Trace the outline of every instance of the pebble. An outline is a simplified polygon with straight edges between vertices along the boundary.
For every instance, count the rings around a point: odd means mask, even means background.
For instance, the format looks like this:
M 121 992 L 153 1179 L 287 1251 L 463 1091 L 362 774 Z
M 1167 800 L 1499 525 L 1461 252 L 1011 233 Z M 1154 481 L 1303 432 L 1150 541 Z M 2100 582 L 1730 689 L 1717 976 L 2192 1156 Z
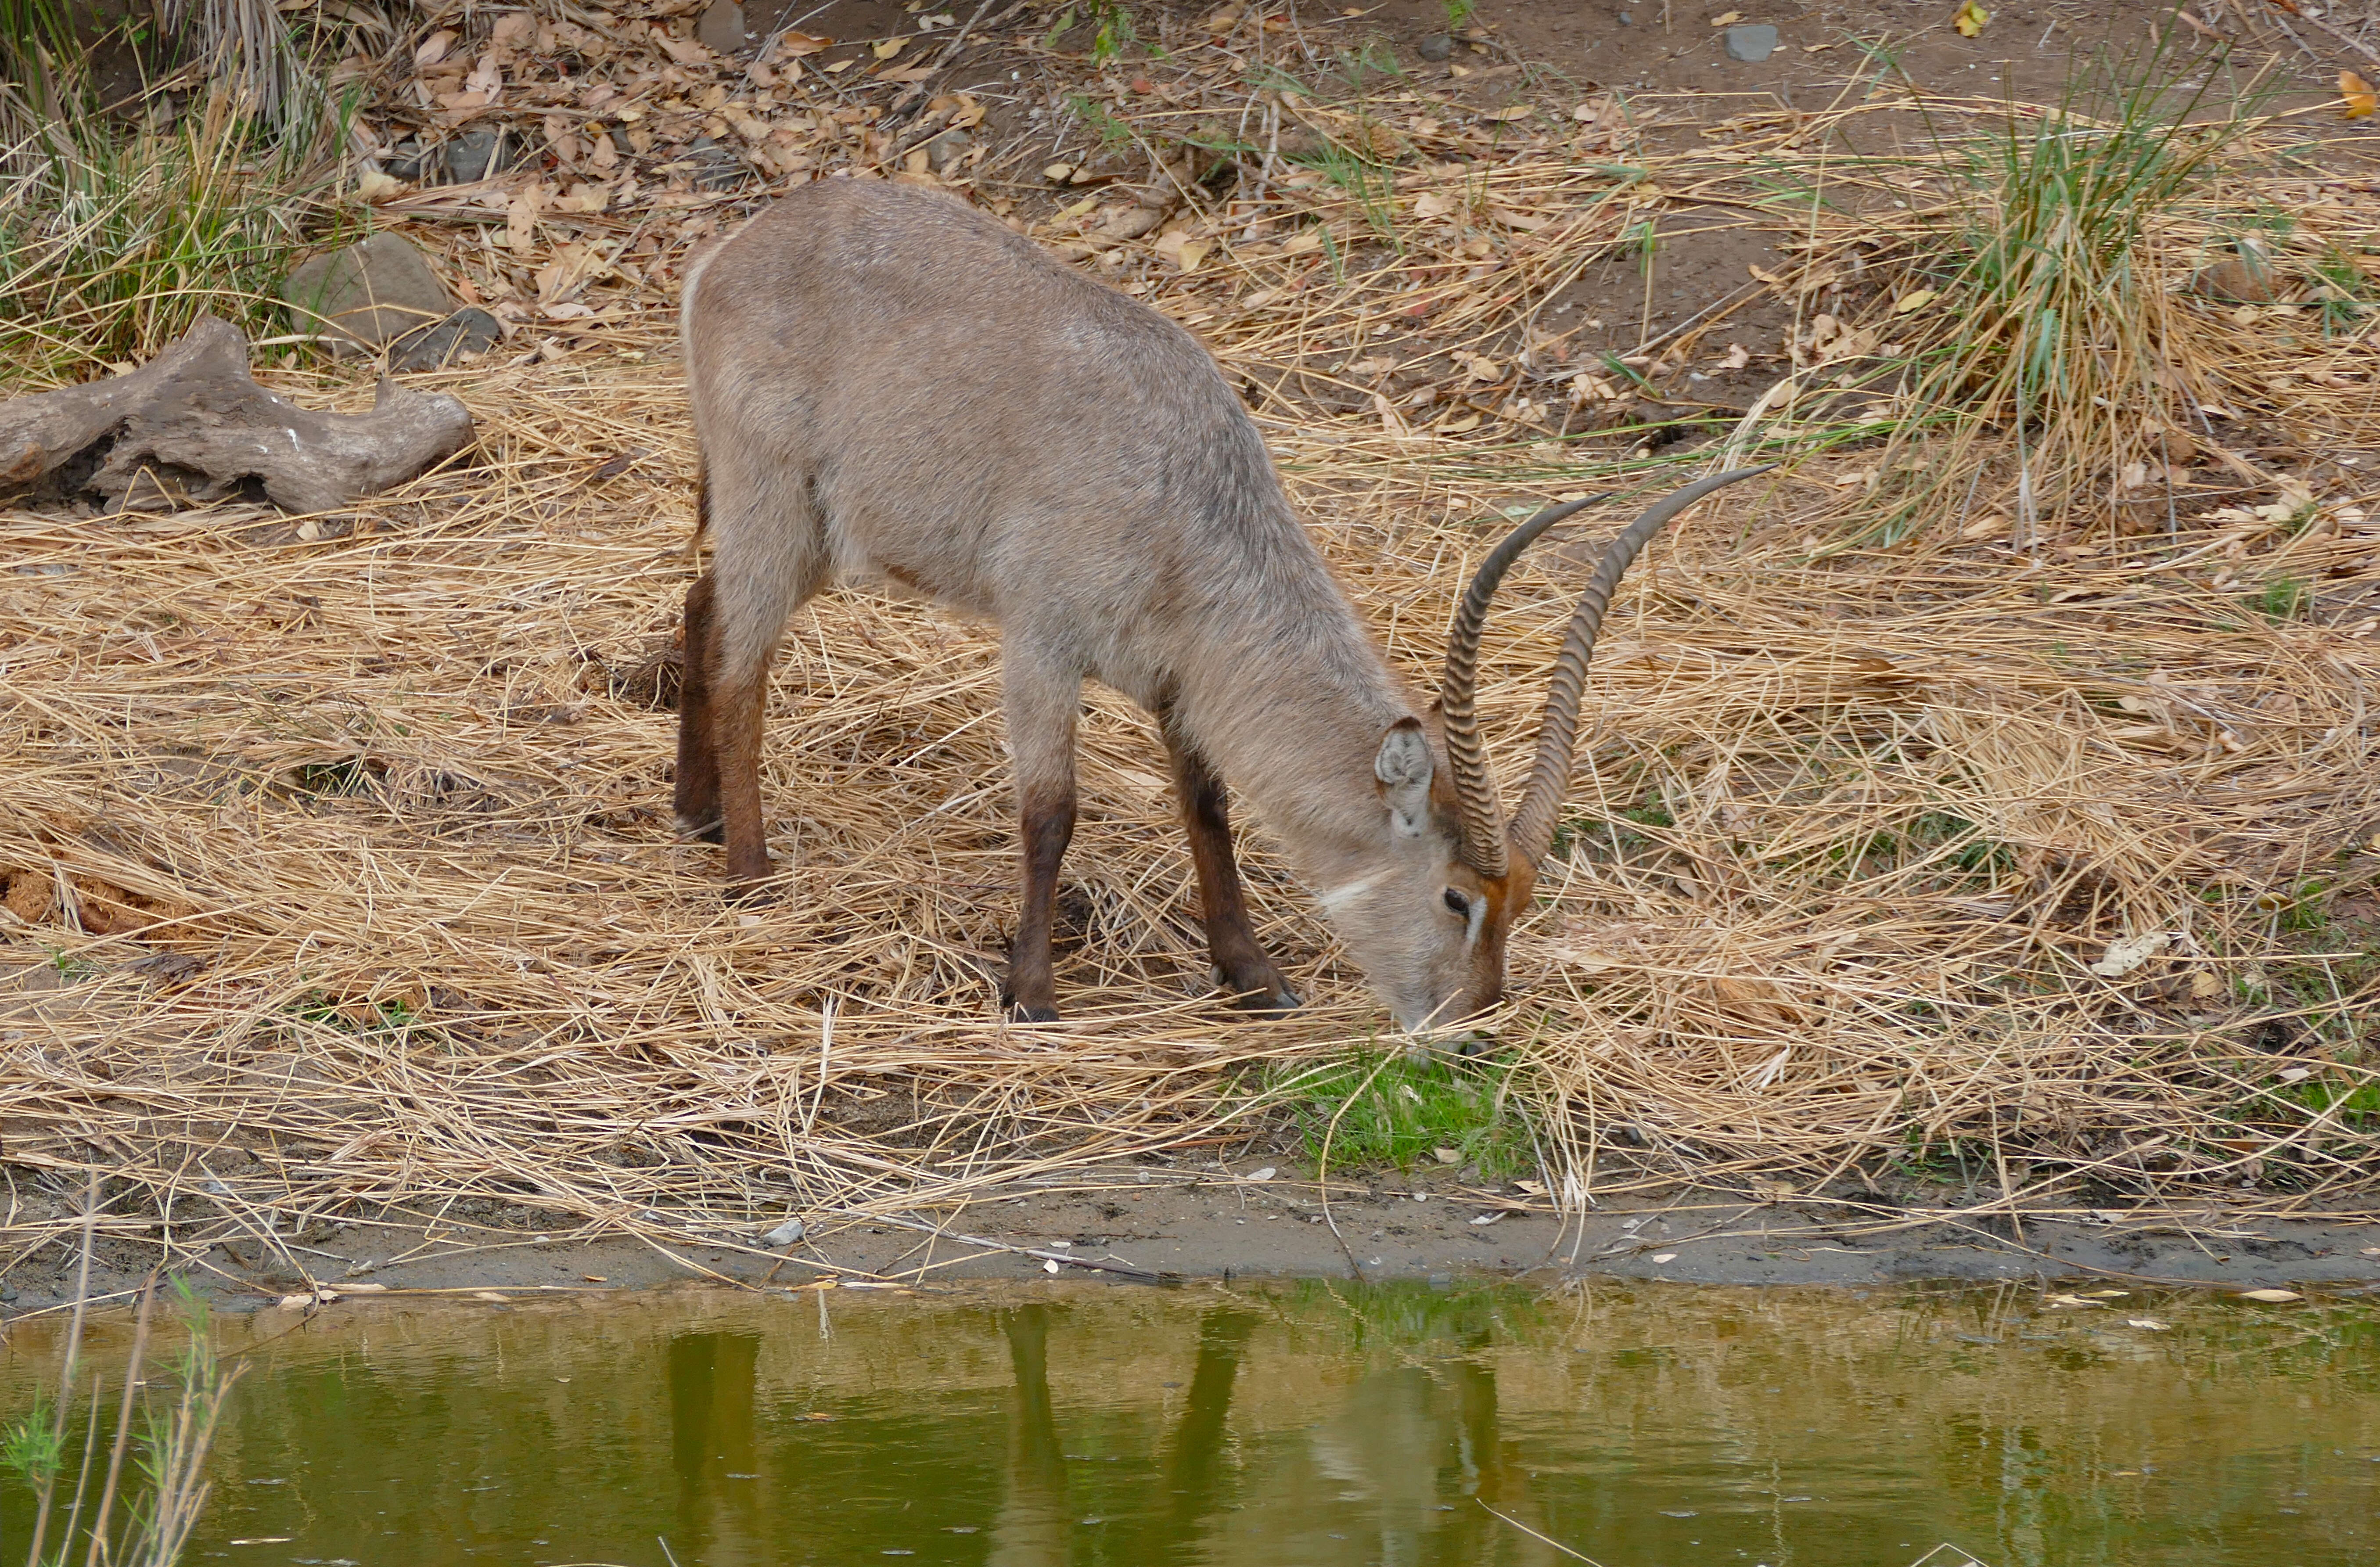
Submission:
M 1764 62 L 1774 53 L 1779 42 L 1779 30 L 1772 24 L 1743 24 L 1726 28 L 1723 40 L 1724 50 L 1730 59 L 1742 63 L 1755 64 Z
M 1417 52 L 1424 60 L 1435 63 L 1449 60 L 1452 50 L 1452 42 L 1450 35 L 1441 33 L 1425 36 L 1416 46 Z

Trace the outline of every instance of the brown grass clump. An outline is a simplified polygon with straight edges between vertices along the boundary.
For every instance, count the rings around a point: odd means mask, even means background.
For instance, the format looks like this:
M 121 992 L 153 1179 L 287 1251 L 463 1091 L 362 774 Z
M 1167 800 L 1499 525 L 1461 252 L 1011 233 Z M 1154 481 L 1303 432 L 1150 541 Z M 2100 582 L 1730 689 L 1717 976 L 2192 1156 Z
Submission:
M 783 1209 L 899 1212 L 1074 1161 L 1240 1146 L 1306 1066 L 1375 1048 L 1378 1014 L 1255 826 L 1245 843 L 1258 920 L 1311 1004 L 1287 1023 L 1241 1022 L 1209 1000 L 1185 856 L 1146 717 L 1099 696 L 1084 726 L 1084 820 L 1067 863 L 1066 1024 L 1012 1028 L 995 1016 L 1014 862 L 992 638 L 923 608 L 839 591 L 796 620 L 783 660 L 765 781 L 788 890 L 765 908 L 724 905 L 713 850 L 675 843 L 666 817 L 671 637 L 686 581 L 691 456 L 670 343 L 670 249 L 626 275 L 512 315 L 521 340 L 444 381 L 483 420 L 485 462 L 340 516 L 285 520 L 250 508 L 79 520 L 6 512 L 0 593 L 0 899 L 17 977 L 0 1006 L 0 1116 L 9 1165 L 54 1179 L 96 1169 L 156 1200 L 110 1233 L 183 1245 L 240 1223 L 500 1196 L 587 1230 L 747 1234 Z M 2157 528 L 1879 535 L 1857 423 L 1779 401 L 1743 420 L 1735 440 L 1803 460 L 1678 525 L 1621 587 L 1594 672 L 1594 714 L 1562 841 L 1512 953 L 1510 1107 L 1531 1117 L 1546 1201 L 1685 1181 L 1783 1194 L 1901 1172 L 1960 1174 L 1984 1209 L 2033 1213 L 2226 1195 L 2301 1209 L 2367 1192 L 2380 1161 L 2374 971 L 2355 924 L 2378 866 L 2380 547 L 2349 469 L 2172 469 Z M 1726 143 L 1609 165 L 1627 128 L 1607 102 L 1454 126 L 1451 110 L 1396 116 L 1415 166 L 1336 182 L 1273 160 L 1261 201 L 1180 207 L 1163 227 L 1119 239 L 1073 197 L 1010 200 L 1018 221 L 1195 327 L 1251 393 L 1295 498 L 1395 659 L 1427 673 L 1468 568 L 1521 504 L 1607 482 L 1666 486 L 1706 454 L 1576 419 L 1620 368 L 1569 361 L 1534 316 L 1546 296 L 1669 204 L 1742 201 L 1753 166 L 1834 177 L 1803 121 L 1753 118 Z M 1481 709 L 1512 771 L 1592 539 L 1625 515 L 1612 501 L 1513 574 L 1483 655 Z M 2310 334 L 2277 346 L 2257 419 L 2306 443 L 2365 430 L 2364 407 L 2300 395 L 2339 354 Z M 1692 326 L 1640 356 L 1648 379 L 1711 356 Z M 872 149 L 820 118 L 844 155 L 929 180 L 896 142 Z M 1331 130 L 1330 109 L 1276 97 L 1267 111 Z M 289 374 L 301 394 L 359 402 L 365 387 Z M 489 290 L 516 265 L 466 229 Z M 1398 365 L 1458 366 L 1417 401 Z M 433 239 L 442 196 L 402 197 Z M 673 210 L 727 215 L 728 198 L 688 195 Z M 1134 121 L 1153 140 L 1200 103 Z

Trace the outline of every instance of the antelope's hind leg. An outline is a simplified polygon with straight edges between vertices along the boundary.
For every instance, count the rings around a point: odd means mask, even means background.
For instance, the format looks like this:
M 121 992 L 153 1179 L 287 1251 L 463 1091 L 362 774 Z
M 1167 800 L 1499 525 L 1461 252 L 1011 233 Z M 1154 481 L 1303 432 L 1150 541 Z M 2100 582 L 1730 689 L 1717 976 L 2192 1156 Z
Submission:
M 1232 847 L 1224 784 L 1204 756 L 1174 732 L 1166 713 L 1160 716 L 1170 756 L 1183 821 L 1188 837 L 1199 886 L 1203 917 L 1218 982 L 1233 997 L 1232 1005 L 1277 1017 L 1301 1003 L 1257 940 L 1249 918 Z
M 1002 1000 L 1016 1021 L 1057 1022 L 1053 975 L 1052 924 L 1060 868 L 1076 817 L 1075 742 L 1082 678 L 1019 649 L 1020 637 L 1011 634 L 1002 647 L 1003 704 L 1016 778 L 1024 883 L 1022 904 Z
M 682 832 L 725 844 L 728 876 L 739 893 L 750 893 L 772 875 L 760 805 L 759 769 L 770 664 L 787 619 L 823 582 L 827 559 L 822 527 L 806 479 L 793 473 L 707 463 L 702 504 L 714 543 L 713 567 L 687 592 L 675 806 Z

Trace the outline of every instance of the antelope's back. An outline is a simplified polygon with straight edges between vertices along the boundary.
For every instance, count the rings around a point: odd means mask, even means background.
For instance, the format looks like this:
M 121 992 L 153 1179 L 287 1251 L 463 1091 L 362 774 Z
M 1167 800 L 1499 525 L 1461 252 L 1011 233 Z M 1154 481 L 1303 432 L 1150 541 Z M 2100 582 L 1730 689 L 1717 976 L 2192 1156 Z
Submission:
M 843 570 L 872 569 L 958 605 L 1013 622 L 1027 601 L 1066 600 L 1069 617 L 1148 614 L 1150 598 L 1215 576 L 1218 554 L 1300 555 L 1298 576 L 1319 566 L 1282 498 L 1259 436 L 1205 348 L 1158 313 L 1077 274 L 993 219 L 932 192 L 875 181 L 823 180 L 792 192 L 713 251 L 688 281 L 685 329 L 694 416 L 716 493 L 740 475 L 801 476 Z

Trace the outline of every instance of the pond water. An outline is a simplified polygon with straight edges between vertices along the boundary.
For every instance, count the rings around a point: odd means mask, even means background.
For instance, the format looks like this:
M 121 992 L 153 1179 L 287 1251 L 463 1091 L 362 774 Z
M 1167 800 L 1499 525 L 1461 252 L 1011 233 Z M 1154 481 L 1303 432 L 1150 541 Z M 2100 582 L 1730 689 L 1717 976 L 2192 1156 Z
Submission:
M 512 1305 L 349 1299 L 308 1320 L 277 1310 L 216 1321 L 217 1341 L 245 1365 L 214 1452 L 215 1491 L 188 1561 L 406 1567 L 470 1562 L 783 1567 L 888 1560 L 974 1564 L 1548 1564 L 1574 1560 L 1548 1540 L 1610 1567 L 1711 1563 L 2046 1566 L 2380 1563 L 2380 1334 L 2370 1298 L 2261 1306 L 2219 1297 L 2138 1294 L 2062 1308 L 2039 1290 L 1757 1291 L 1604 1283 L 1559 1293 L 1313 1283 L 1269 1288 L 1050 1287 L 892 1294 L 842 1289 L 757 1296 L 703 1290 L 618 1304 L 586 1296 L 517 1296 Z M 19 1412 L 56 1376 L 57 1327 L 21 1324 L 0 1367 L 0 1400 Z M 28 1501 L 14 1481 L 0 1504 L 0 1557 L 22 1548 Z M 87 1365 L 105 1371 L 130 1334 L 113 1319 L 90 1335 Z

